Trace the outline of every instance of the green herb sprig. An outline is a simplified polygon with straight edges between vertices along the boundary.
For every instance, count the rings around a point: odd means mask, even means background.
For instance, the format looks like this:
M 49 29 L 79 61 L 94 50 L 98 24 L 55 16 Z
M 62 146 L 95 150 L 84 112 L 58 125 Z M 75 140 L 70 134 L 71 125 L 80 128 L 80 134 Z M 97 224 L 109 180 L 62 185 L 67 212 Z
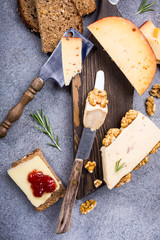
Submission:
M 120 160 L 116 162 L 115 167 L 115 172 L 117 173 L 120 169 L 124 168 L 125 163 L 123 163 L 120 167 L 120 163 L 122 159 L 120 159 Z
M 142 0 L 142 2 L 139 8 L 137 13 L 134 15 L 137 15 L 141 13 L 143 13 L 149 11 L 154 11 L 154 9 L 150 8 L 158 2 L 156 2 L 147 4 L 147 0 Z
M 56 141 L 54 138 L 53 133 L 50 126 L 47 116 L 43 116 L 43 111 L 41 108 L 41 112 L 40 114 L 38 110 L 36 110 L 36 113 L 38 114 L 32 114 L 32 113 L 30 114 L 34 119 L 42 128 L 38 128 L 38 127 L 34 125 L 34 127 L 43 132 L 48 136 L 49 136 L 53 143 L 47 143 L 47 144 L 52 146 L 56 148 L 61 151 L 62 151 L 59 145 L 58 135 L 57 137 L 56 135 Z

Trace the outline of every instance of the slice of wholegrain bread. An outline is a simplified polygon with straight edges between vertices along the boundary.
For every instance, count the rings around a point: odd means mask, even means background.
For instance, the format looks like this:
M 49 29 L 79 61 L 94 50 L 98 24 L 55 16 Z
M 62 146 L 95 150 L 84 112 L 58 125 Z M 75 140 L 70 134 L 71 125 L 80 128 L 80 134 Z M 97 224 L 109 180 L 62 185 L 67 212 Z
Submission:
M 81 32 L 83 31 L 82 17 L 80 15 L 77 9 L 74 4 L 71 0 L 46 0 L 48 1 L 40 0 L 35 0 L 38 15 L 38 19 L 40 31 L 42 46 L 42 51 L 47 53 L 48 52 L 53 52 L 58 43 L 65 32 L 67 30 L 72 27 Z
M 35 0 L 18 0 L 18 11 L 21 18 L 24 23 L 31 31 L 35 32 L 39 32 L 39 28 L 38 24 L 37 13 L 36 9 Z
M 73 1 L 75 4 L 80 14 L 83 16 L 87 15 L 93 12 L 94 10 L 95 12 L 96 6 L 95 0 L 73 0 Z
M 60 180 L 53 171 L 45 159 L 40 149 L 40 148 L 37 149 L 27 155 L 23 157 L 19 160 L 16 162 L 14 162 L 13 166 L 10 168 L 13 168 L 21 164 L 33 159 L 33 158 L 37 156 L 40 157 L 49 169 L 57 181 L 59 185 L 59 189 L 54 191 L 51 195 L 44 203 L 37 207 L 35 207 L 38 212 L 39 212 L 46 209 L 47 208 L 52 205 L 59 200 L 59 199 L 64 197 L 65 193 L 65 189 L 61 181 Z

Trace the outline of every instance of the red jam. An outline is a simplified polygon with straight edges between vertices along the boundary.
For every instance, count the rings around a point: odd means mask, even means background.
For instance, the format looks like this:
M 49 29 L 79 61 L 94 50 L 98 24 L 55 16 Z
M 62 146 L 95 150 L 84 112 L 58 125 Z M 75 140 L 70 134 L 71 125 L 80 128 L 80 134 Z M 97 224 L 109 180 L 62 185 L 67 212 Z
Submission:
M 56 184 L 55 180 L 51 177 L 47 175 L 44 175 L 42 171 L 37 171 L 35 168 L 33 171 L 28 174 L 28 178 L 27 178 L 30 183 L 31 183 L 31 187 L 33 191 L 33 195 L 36 197 L 41 197 L 46 191 L 46 193 L 50 193 L 54 191 L 56 188 Z

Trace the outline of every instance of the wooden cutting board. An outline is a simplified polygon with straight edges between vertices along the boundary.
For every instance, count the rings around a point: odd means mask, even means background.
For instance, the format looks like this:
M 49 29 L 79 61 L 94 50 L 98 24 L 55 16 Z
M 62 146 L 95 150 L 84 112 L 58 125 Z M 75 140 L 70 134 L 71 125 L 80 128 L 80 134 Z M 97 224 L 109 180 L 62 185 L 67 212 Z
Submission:
M 105 74 L 105 89 L 107 92 L 109 103 L 109 111 L 104 124 L 96 133 L 96 135 L 89 159 L 84 161 L 84 166 L 87 161 L 95 161 L 97 165 L 92 175 L 84 167 L 83 170 L 79 190 L 77 195 L 77 199 L 80 199 L 93 192 L 97 190 L 94 185 L 94 180 L 99 179 L 103 180 L 102 163 L 101 158 L 100 149 L 102 145 L 102 141 L 108 129 L 115 127 L 120 127 L 120 121 L 127 111 L 132 108 L 133 96 L 133 88 L 129 82 L 123 74 L 109 56 L 103 49 L 93 36 L 91 36 L 90 39 L 95 45 L 93 49 L 89 55 L 85 60 L 83 64 L 83 69 L 81 75 L 77 75 L 72 82 L 73 115 L 74 144 L 74 154 L 76 154 L 80 139 L 83 128 L 83 115 L 85 106 L 85 102 L 89 91 L 94 88 L 95 77 L 98 70 L 103 70 Z M 101 0 L 100 9 L 98 19 L 105 17 L 112 16 L 120 16 L 120 14 L 115 6 L 111 5 L 107 0 Z M 101 187 L 105 185 L 104 181 Z

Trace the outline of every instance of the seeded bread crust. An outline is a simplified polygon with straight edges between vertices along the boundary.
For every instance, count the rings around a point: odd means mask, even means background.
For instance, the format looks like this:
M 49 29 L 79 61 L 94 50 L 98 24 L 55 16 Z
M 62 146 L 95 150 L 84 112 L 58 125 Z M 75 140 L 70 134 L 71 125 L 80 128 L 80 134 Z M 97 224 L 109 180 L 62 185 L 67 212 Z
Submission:
M 91 13 L 96 10 L 96 5 L 95 0 L 73 0 L 73 1 L 75 4 L 80 14 L 83 16 L 87 15 Z
M 64 197 L 65 193 L 65 189 L 61 181 L 60 180 L 53 171 L 45 159 L 40 149 L 40 148 L 37 149 L 27 155 L 23 157 L 19 160 L 16 162 L 14 162 L 12 167 L 10 168 L 13 168 L 19 165 L 20 164 L 30 160 L 37 156 L 39 156 L 47 166 L 52 173 L 56 179 L 60 186 L 58 190 L 53 192 L 51 196 L 47 199 L 45 203 L 41 204 L 39 207 L 35 207 L 38 212 L 39 212 L 46 209 L 47 208 L 52 205 L 59 200 L 59 199 Z
M 38 24 L 37 13 L 36 9 L 35 0 L 18 0 L 17 2 L 18 8 L 19 9 L 17 9 L 20 16 L 23 22 L 26 26 L 28 28 L 29 28 L 32 32 L 39 33 L 39 28 Z
M 80 32 L 82 33 L 83 29 L 82 17 L 79 13 L 73 2 L 70 0 L 50 0 L 46 1 L 40 0 L 35 0 L 38 15 L 38 19 L 40 31 L 42 46 L 42 51 L 47 53 L 49 52 L 53 52 L 53 51 L 59 42 L 65 31 L 72 27 L 76 29 Z

